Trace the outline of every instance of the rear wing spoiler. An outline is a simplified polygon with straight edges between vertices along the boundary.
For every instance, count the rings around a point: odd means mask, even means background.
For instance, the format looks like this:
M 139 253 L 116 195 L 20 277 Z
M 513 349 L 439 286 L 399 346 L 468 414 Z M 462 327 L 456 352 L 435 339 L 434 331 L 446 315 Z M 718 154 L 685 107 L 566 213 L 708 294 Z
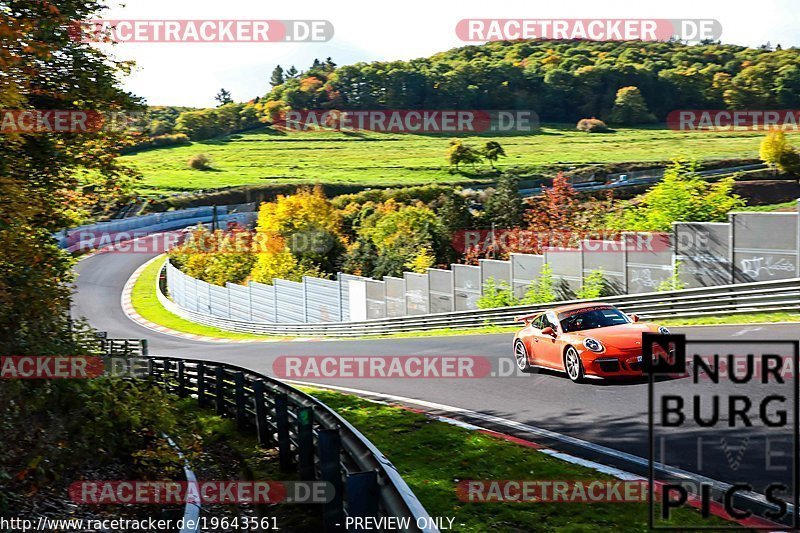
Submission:
M 531 314 L 514 317 L 514 321 L 517 322 L 524 322 L 528 324 L 537 316 L 542 313 L 541 312 L 537 312 Z

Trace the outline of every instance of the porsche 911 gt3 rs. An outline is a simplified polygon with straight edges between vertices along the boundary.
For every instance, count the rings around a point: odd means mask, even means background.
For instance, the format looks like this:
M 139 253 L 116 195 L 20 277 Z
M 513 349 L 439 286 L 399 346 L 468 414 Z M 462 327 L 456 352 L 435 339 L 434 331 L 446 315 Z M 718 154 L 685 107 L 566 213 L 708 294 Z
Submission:
M 525 322 L 525 327 L 516 334 L 514 340 L 514 356 L 519 370 L 526 371 L 535 366 L 565 372 L 572 381 L 581 382 L 587 377 L 636 377 L 642 375 L 642 332 L 669 334 L 669 330 L 656 324 L 640 321 L 636 315 L 629 316 L 612 305 L 601 303 L 583 303 L 559 307 L 539 313 L 519 317 L 515 320 Z

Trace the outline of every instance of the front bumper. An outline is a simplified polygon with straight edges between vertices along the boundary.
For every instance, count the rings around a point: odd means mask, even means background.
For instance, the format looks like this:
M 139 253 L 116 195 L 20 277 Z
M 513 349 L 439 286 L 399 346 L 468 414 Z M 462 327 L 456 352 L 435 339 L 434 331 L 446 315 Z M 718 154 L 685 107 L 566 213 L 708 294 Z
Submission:
M 604 353 L 599 354 L 589 351 L 585 351 L 580 354 L 583 361 L 585 374 L 600 377 L 640 377 L 643 375 L 642 368 L 642 356 L 641 352 L 635 353 L 626 353 L 622 354 Z

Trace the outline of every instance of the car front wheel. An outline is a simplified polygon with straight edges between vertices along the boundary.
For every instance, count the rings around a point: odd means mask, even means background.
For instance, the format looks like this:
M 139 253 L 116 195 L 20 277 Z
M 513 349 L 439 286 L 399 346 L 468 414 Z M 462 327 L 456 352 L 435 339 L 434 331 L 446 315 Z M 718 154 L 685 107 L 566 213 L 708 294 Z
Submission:
M 582 382 L 584 377 L 584 371 L 581 359 L 576 349 L 570 346 L 567 350 L 564 357 L 564 364 L 565 370 L 568 376 L 573 382 L 578 383 Z
M 527 350 L 524 344 L 521 340 L 516 340 L 514 347 L 514 354 L 516 363 L 519 370 L 525 372 L 529 371 L 531 367 L 528 359 L 528 355 Z

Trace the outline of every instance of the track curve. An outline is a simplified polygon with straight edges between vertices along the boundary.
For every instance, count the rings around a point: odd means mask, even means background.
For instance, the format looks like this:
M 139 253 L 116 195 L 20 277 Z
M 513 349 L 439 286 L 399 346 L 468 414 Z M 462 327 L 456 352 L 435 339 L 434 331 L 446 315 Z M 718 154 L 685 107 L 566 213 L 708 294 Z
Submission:
M 553 373 L 536 373 L 522 376 L 466 379 L 325 379 L 326 384 L 388 394 L 406 398 L 458 407 L 542 428 L 595 443 L 641 457 L 647 457 L 647 385 L 642 383 L 593 383 L 575 386 L 564 376 Z M 225 361 L 274 376 L 272 364 L 280 355 L 473 355 L 489 358 L 495 366 L 512 362 L 511 334 L 475 335 L 345 341 L 234 344 L 212 343 L 178 338 L 142 327 L 126 316 L 119 305 L 123 287 L 136 268 L 157 254 L 105 253 L 86 257 L 76 265 L 77 280 L 73 309 L 73 318 L 85 317 L 97 330 L 108 331 L 109 337 L 148 338 L 151 353 L 178 357 Z M 672 328 L 674 332 L 685 333 L 690 340 L 712 339 L 793 340 L 798 338 L 798 324 L 773 324 L 767 325 Z M 702 475 L 724 480 L 729 471 L 721 455 L 707 460 Z

